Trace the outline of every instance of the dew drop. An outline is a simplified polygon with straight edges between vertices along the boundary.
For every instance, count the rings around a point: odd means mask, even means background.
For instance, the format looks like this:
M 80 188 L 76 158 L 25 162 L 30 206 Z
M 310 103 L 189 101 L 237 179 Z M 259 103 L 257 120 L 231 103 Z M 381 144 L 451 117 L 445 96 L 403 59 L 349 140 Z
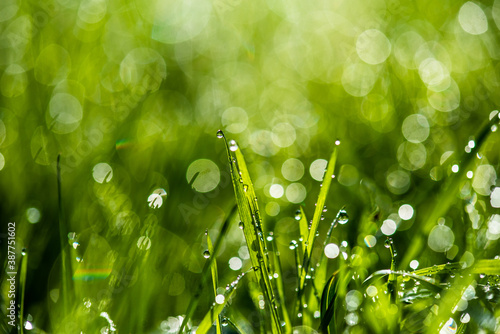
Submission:
M 221 325 L 225 327 L 228 326 L 229 323 L 227 318 L 225 317 L 223 317 L 221 323 Z
M 323 208 L 323 212 L 327 212 L 327 209 L 326 204 Z
M 229 147 L 230 151 L 234 151 L 233 152 L 237 150 L 238 148 L 238 146 L 235 140 L 231 140 L 229 143 Z
M 341 142 L 338 138 L 335 142 L 335 145 L 338 146 L 342 143 Z
M 390 248 L 393 243 L 393 239 L 391 238 L 387 238 L 387 239 L 384 244 L 386 248 Z
M 24 248 L 22 250 L 22 254 L 24 257 L 27 253 L 27 250 L 28 249 Z
M 223 131 L 219 129 L 217 132 L 216 136 L 220 139 L 224 137 L 224 135 Z
M 337 220 L 339 224 L 345 224 L 349 221 L 349 217 L 346 211 L 342 209 L 342 210 L 339 211 L 337 215 Z
M 295 220 L 300 220 L 302 216 L 300 209 L 299 211 L 298 209 L 295 213 Z
M 297 241 L 293 240 L 292 240 L 289 245 L 289 247 L 291 250 L 295 250 L 298 245 Z
M 203 257 L 207 259 L 210 257 L 210 252 L 207 250 L 206 249 L 203 253 Z
M 242 229 L 244 229 L 244 224 L 241 220 L 238 225 L 240 229 L 244 230 Z

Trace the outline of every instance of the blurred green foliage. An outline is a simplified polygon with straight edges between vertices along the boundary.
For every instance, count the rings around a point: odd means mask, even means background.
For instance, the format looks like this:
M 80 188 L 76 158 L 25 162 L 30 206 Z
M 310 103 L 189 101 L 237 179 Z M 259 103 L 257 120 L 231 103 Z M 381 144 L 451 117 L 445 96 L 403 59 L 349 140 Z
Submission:
M 321 242 L 343 206 L 350 219 L 333 231 L 330 247 L 314 249 L 312 256 L 327 255 L 328 276 L 342 265 L 341 252 L 350 253 L 361 281 L 377 270 L 391 268 L 391 253 L 382 245 L 389 234 L 398 253 L 397 270 L 406 270 L 459 261 L 468 269 L 475 261 L 497 257 L 500 234 L 499 141 L 495 110 L 500 102 L 500 2 L 402 1 L 197 0 L 175 1 L 63 0 L 33 1 L 3 0 L 0 6 L 0 176 L 2 236 L 6 235 L 7 221 L 16 221 L 16 251 L 20 260 L 23 247 L 28 253 L 24 318 L 35 332 L 71 333 L 104 331 L 130 333 L 175 333 L 192 297 L 200 300 L 190 325 L 196 326 L 215 300 L 209 285 L 201 296 L 195 296 L 207 249 L 206 228 L 214 241 L 228 216 L 231 223 L 217 256 L 219 286 L 223 287 L 252 266 L 237 216 L 229 216 L 235 202 L 225 147 L 216 137 L 216 130 L 223 129 L 228 139 L 236 138 L 245 158 L 259 201 L 265 234 L 272 231 L 281 258 L 286 307 L 293 311 L 297 277 L 296 258 L 289 242 L 300 239 L 301 228 L 294 216 L 300 205 L 311 220 L 326 163 L 337 138 L 340 142 L 336 171 L 319 228 Z M 266 325 L 253 273 L 240 281 L 241 286 L 225 310 L 228 320 L 249 333 Z M 58 215 L 56 160 L 60 154 L 63 217 Z M 292 324 L 319 327 L 315 309 L 302 322 L 292 313 Z M 62 276 L 69 278 L 69 307 L 62 307 Z M 498 331 L 499 312 L 497 307 L 485 328 Z M 69 271 L 61 272 L 61 251 L 69 254 Z M 7 301 L 8 285 L 2 274 L 2 300 Z M 349 330 L 361 332 L 366 324 L 355 322 Z M 489 136 L 478 141 L 477 135 L 486 125 Z M 432 305 L 414 303 L 415 314 Z M 69 234 L 60 247 L 59 230 Z M 1 242 L 2 259 L 7 257 L 6 243 Z M 436 203 L 446 209 L 435 211 Z M 1 320 L 2 330 L 10 328 Z

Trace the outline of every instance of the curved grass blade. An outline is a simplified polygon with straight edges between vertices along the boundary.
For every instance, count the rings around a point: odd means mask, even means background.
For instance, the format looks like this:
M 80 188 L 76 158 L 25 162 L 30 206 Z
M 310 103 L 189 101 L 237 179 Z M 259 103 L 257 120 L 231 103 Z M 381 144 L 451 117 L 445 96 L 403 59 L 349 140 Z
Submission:
M 420 282 L 428 288 L 433 291 L 437 293 L 442 292 L 443 288 L 435 283 L 435 280 L 429 277 L 417 275 L 413 273 L 402 271 L 395 271 L 388 269 L 384 269 L 386 270 L 381 270 L 377 271 L 372 274 L 363 282 L 363 286 L 365 287 L 369 285 L 373 282 L 384 277 L 393 275 L 395 277 L 400 278 L 403 280 L 413 279 Z
M 244 332 L 240 327 L 229 318 L 225 317 L 224 319 L 223 317 L 223 322 L 225 321 L 229 325 L 239 334 L 243 334 Z
M 207 239 L 207 245 L 208 251 L 210 255 L 209 256 L 214 258 L 210 267 L 211 267 L 212 278 L 214 294 L 214 299 L 217 294 L 218 278 L 217 265 L 216 256 L 210 236 L 207 229 L 206 233 Z M 217 316 L 216 319 L 216 328 L 217 334 L 221 334 L 222 332 L 220 317 L 221 316 Z
M 468 153 L 463 152 L 461 159 L 462 165 L 457 173 L 450 178 L 448 183 L 442 187 L 437 196 L 431 212 L 427 215 L 425 220 L 421 220 L 415 223 L 412 228 L 416 233 L 412 240 L 411 246 L 407 250 L 401 264 L 402 268 L 406 268 L 412 259 L 416 258 L 425 248 L 425 238 L 430 232 L 435 225 L 438 219 L 447 213 L 449 209 L 456 200 L 460 185 L 469 166 L 491 132 L 491 128 L 498 123 L 500 114 L 497 114 L 488 122 L 482 127 L 476 139 L 474 148 Z
M 201 295 L 207 283 L 207 281 L 211 273 L 212 262 L 215 261 L 216 256 L 227 233 L 231 220 L 236 213 L 237 208 L 238 207 L 234 206 L 224 223 L 222 227 L 218 238 L 217 239 L 213 248 L 213 256 L 210 256 L 203 268 L 200 281 L 195 293 L 192 298 L 189 304 L 187 309 L 186 314 L 181 325 L 179 329 L 179 333 L 182 333 L 188 322 L 191 318 L 198 304 Z
M 319 331 L 322 333 L 329 333 L 329 325 L 334 315 L 334 305 L 336 293 L 337 283 L 337 277 L 338 271 L 331 276 L 324 288 L 321 299 L 321 309 L 320 307 L 321 321 Z
M 233 185 L 240 218 L 243 223 L 243 230 L 248 248 L 252 265 L 258 269 L 256 275 L 271 316 L 271 327 L 273 333 L 281 333 L 281 323 L 272 284 L 269 278 L 269 258 L 267 248 L 263 236 L 263 222 L 261 218 L 256 195 L 243 155 L 236 142 L 231 140 L 230 146 L 221 130 L 218 131 L 224 139 L 229 160 Z

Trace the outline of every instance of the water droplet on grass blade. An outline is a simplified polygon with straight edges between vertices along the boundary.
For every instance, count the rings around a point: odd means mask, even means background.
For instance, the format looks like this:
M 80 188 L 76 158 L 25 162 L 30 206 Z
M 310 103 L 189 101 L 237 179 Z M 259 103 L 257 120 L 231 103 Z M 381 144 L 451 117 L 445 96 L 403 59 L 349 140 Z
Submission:
M 289 245 L 289 248 L 292 250 L 296 249 L 296 248 L 298 245 L 297 241 L 293 240 L 292 240 Z
M 221 139 L 222 137 L 223 139 L 224 135 L 223 131 L 219 129 L 216 134 L 217 138 Z
M 386 248 L 390 248 L 391 247 L 393 243 L 393 239 L 391 238 L 387 238 L 387 239 L 384 244 Z
M 22 254 L 24 257 L 27 253 L 27 250 L 28 249 L 24 248 L 22 250 Z
M 244 228 L 244 224 L 241 220 L 238 225 L 239 228 L 243 230 Z
M 238 148 L 238 146 L 235 140 L 231 140 L 229 143 L 229 147 L 230 151 L 234 151 L 233 152 L 237 150 Z
M 295 220 L 300 220 L 302 216 L 300 209 L 299 211 L 298 209 L 295 213 Z
M 225 317 L 223 317 L 221 323 L 221 325 L 225 327 L 228 326 L 229 323 L 227 318 Z
M 342 209 L 338 212 L 336 220 L 337 219 L 338 224 L 345 224 L 349 221 L 349 217 L 346 211 Z
M 206 249 L 203 253 L 203 257 L 207 259 L 210 257 L 210 252 L 207 250 Z

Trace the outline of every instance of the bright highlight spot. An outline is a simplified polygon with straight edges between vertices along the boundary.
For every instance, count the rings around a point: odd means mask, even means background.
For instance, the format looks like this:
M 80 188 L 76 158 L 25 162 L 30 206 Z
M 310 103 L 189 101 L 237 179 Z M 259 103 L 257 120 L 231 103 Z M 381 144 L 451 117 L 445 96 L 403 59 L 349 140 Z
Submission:
M 453 245 L 455 238 L 453 231 L 448 226 L 444 225 L 436 225 L 431 231 L 428 238 L 428 245 L 433 251 L 438 252 L 445 252 L 449 250 Z
M 366 237 L 365 235 L 364 241 L 367 247 L 371 248 L 375 246 L 377 242 L 377 240 L 375 236 L 371 235 L 367 235 Z
M 490 196 L 490 202 L 492 207 L 496 208 L 500 208 L 500 187 L 495 187 Z
M 304 167 L 303 163 L 299 160 L 294 158 L 290 158 L 284 162 L 281 168 L 281 170 L 283 177 L 289 181 L 293 181 L 292 182 L 300 180 L 303 177 L 304 173 Z
M 37 223 L 40 221 L 41 215 L 40 211 L 36 208 L 32 207 L 27 209 L 26 214 L 28 221 L 33 224 Z
M 238 257 L 232 257 L 229 261 L 229 265 L 230 269 L 234 270 L 235 271 L 240 270 L 242 267 L 242 260 Z
M 215 298 L 215 302 L 218 304 L 223 304 L 225 300 L 225 299 L 224 295 L 220 294 L 218 294 Z
M 220 171 L 217 165 L 212 161 L 208 159 L 200 159 L 191 163 L 187 170 L 186 175 L 187 182 L 192 185 L 195 190 L 199 192 L 204 193 L 214 190 L 220 182 Z
M 414 271 L 415 270 L 418 268 L 419 264 L 420 263 L 416 260 L 412 260 L 409 265 L 410 265 L 410 269 L 411 267 Z
M 459 13 L 458 18 L 460 25 L 464 31 L 468 33 L 473 35 L 477 35 L 482 34 L 488 30 L 488 23 L 487 18 L 482 8 L 473 2 L 469 1 L 461 6 Z
M 331 244 L 327 244 L 324 249 L 325 256 L 331 259 L 338 257 L 338 256 L 340 252 L 339 246 L 333 243 L 329 243 Z
M 313 161 L 310 166 L 309 171 L 312 178 L 317 181 L 322 181 L 324 176 L 325 171 L 328 163 L 327 160 L 322 159 L 318 159 L 314 161 Z
M 381 230 L 383 234 L 389 236 L 395 233 L 397 228 L 397 226 L 396 222 L 390 219 L 387 219 L 386 221 L 385 219 L 381 227 Z
M 113 171 L 110 165 L 106 163 L 99 163 L 94 166 L 93 171 L 93 177 L 96 182 L 101 183 L 109 183 L 113 176 Z
M 276 198 L 281 198 L 284 194 L 284 189 L 282 185 L 278 184 L 272 184 L 269 190 L 271 197 Z
M 408 204 L 403 204 L 400 208 L 399 207 L 398 214 L 402 220 L 408 220 L 412 218 L 414 214 L 414 210 L 412 206 Z
M 430 126 L 428 122 L 426 117 L 420 114 L 414 114 L 409 116 L 403 121 L 402 128 L 402 132 L 404 136 L 409 142 L 414 143 L 419 143 L 424 141 L 428 138 L 430 131 Z
M 359 57 L 365 62 L 372 65 L 379 64 L 385 61 L 389 56 L 391 52 L 391 43 L 384 34 L 380 31 L 376 29 L 369 29 L 360 34 L 357 40 L 356 45 L 356 50 Z
M 306 197 L 307 193 L 306 188 L 300 183 L 291 183 L 286 189 L 286 199 L 292 203 L 299 203 L 303 202 Z

